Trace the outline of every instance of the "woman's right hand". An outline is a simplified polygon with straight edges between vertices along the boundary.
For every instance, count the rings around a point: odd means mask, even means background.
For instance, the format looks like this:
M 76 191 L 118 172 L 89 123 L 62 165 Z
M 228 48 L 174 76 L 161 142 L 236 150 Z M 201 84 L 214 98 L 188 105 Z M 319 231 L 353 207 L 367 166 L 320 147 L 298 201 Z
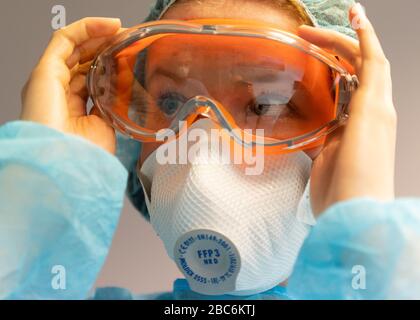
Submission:
M 116 143 L 115 130 L 99 117 L 96 107 L 88 116 L 86 106 L 88 95 L 86 84 L 86 77 L 90 64 L 100 46 L 119 31 L 121 27 L 120 19 L 100 18 L 85 18 L 55 32 L 46 50 L 31 75 L 22 92 L 22 120 L 37 122 L 63 132 L 78 135 L 101 147 L 111 153 L 115 153 Z

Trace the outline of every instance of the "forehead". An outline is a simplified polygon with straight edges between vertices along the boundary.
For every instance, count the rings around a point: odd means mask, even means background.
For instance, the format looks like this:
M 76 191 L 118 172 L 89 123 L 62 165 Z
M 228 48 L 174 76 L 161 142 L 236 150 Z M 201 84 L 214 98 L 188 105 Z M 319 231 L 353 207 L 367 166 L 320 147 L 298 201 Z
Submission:
M 188 20 L 197 19 L 217 18 L 226 19 L 242 19 L 253 20 L 270 24 L 274 24 L 281 29 L 295 34 L 300 23 L 288 12 L 264 1 L 252 0 L 245 1 L 231 0 L 225 0 L 223 1 L 202 1 L 199 3 L 193 1 L 175 5 L 168 10 L 163 17 L 163 19 Z
M 148 68 L 158 65 L 162 68 L 181 69 L 187 66 L 196 70 L 210 69 L 207 72 L 215 73 L 214 67 L 219 67 L 226 71 L 230 70 L 233 66 L 237 69 L 253 66 L 257 66 L 261 69 L 265 69 L 284 70 L 286 61 L 289 68 L 297 65 L 301 66 L 305 61 L 305 55 L 297 49 L 283 44 L 279 42 L 250 37 L 239 37 L 203 35 L 177 35 L 175 36 L 168 36 L 158 40 L 148 48 L 149 56 L 148 63 Z

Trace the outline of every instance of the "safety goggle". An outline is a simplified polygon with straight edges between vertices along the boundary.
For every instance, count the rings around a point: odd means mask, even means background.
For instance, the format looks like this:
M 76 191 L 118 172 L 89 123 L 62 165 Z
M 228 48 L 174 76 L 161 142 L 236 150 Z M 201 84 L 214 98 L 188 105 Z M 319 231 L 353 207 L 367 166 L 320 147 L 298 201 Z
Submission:
M 93 102 L 113 127 L 134 139 L 144 142 L 157 142 L 169 130 L 178 136 L 182 131 L 181 123 L 190 124 L 203 117 L 210 118 L 227 131 L 234 140 L 246 146 L 262 145 L 276 152 L 300 150 L 322 144 L 325 136 L 340 126 L 347 117 L 351 94 L 357 87 L 358 81 L 337 57 L 290 33 L 278 29 L 272 26 L 251 21 L 223 19 L 208 19 L 185 21 L 166 20 L 138 25 L 116 36 L 96 58 L 88 75 L 88 88 Z

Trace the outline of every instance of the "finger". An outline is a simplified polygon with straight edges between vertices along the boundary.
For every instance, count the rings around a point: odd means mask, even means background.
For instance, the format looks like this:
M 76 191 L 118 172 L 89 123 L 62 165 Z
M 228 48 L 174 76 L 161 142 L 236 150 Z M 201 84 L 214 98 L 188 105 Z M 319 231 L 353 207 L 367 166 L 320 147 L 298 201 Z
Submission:
M 79 64 L 78 67 L 78 73 L 80 74 L 87 75 L 91 68 L 92 64 L 92 60 L 90 61 L 88 61 L 82 64 Z
M 61 85 L 64 91 L 68 90 L 69 83 L 72 79 L 72 75 L 66 62 L 73 52 L 75 47 L 86 41 L 92 37 L 101 37 L 105 35 L 109 35 L 117 32 L 121 24 L 119 19 L 95 18 L 86 18 L 75 23 L 55 33 L 52 39 L 39 63 L 33 72 L 33 79 L 47 79 L 51 83 L 58 81 L 57 84 Z
M 363 60 L 370 60 L 385 59 L 385 55 L 380 42 L 372 25 L 368 18 L 367 18 L 365 10 L 360 3 L 356 3 L 351 9 L 349 14 L 349 18 L 353 28 L 356 32 L 358 36 L 360 43 L 360 47 L 361 55 Z
M 360 56 L 359 42 L 351 37 L 344 35 L 336 31 L 312 27 L 310 26 L 304 25 L 299 27 L 298 32 L 299 36 L 304 39 L 324 49 L 331 51 L 350 62 L 354 66 L 356 66 L 358 62 L 357 60 Z
M 363 7 L 359 4 L 356 4 L 350 11 L 349 15 L 353 28 L 355 29 L 360 40 L 361 57 L 363 65 L 362 69 L 359 75 L 360 84 L 359 89 L 365 88 L 366 91 L 373 92 L 372 87 L 372 83 L 376 83 L 377 85 L 373 87 L 376 91 L 379 90 L 382 92 L 377 92 L 378 96 L 383 96 L 384 92 L 386 95 L 388 100 L 392 100 L 392 90 L 391 67 L 386 57 L 378 37 L 371 23 L 367 17 Z
M 70 83 L 70 88 L 69 92 L 73 94 L 76 94 L 81 96 L 87 98 L 88 94 L 88 91 L 86 87 L 86 75 L 82 74 L 78 74 L 74 76 Z
M 96 38 L 92 38 L 84 42 L 79 46 L 75 48 L 73 53 L 67 60 L 68 67 L 74 66 L 77 62 L 82 63 L 87 62 L 85 61 L 93 60 L 95 56 L 101 48 L 101 47 L 105 46 L 108 41 L 110 41 L 111 37 L 115 35 L 114 33 L 113 35 Z M 126 28 L 120 28 L 116 34 L 119 34 L 127 30 Z
M 44 55 L 41 59 L 41 61 L 48 61 L 66 63 L 73 53 L 75 48 L 90 39 L 110 36 L 116 33 L 121 28 L 121 22 L 119 19 L 103 18 L 85 18 L 70 25 L 54 33 L 53 37 Z M 71 64 L 68 68 L 72 68 Z
M 79 96 L 70 94 L 70 86 L 71 74 L 66 61 L 71 55 L 76 47 L 91 38 L 96 38 L 114 34 L 120 29 L 121 23 L 119 19 L 96 18 L 86 18 L 56 32 L 55 33 L 39 63 L 31 74 L 28 86 L 23 102 L 23 108 L 21 118 L 42 123 L 61 130 L 65 125 L 69 114 L 68 105 L 68 97 L 78 97 Z
M 87 112 L 86 111 L 86 105 L 88 98 L 88 92 L 85 84 L 86 82 L 86 76 L 82 74 L 78 74 L 71 80 L 70 84 L 68 110 L 69 117 L 78 117 L 85 116 Z
M 82 64 L 78 64 L 70 70 L 71 78 L 72 80 L 76 75 L 80 74 L 87 75 L 89 72 L 91 68 L 92 64 L 92 60 Z
M 109 39 L 109 37 L 102 37 L 90 39 L 79 46 L 75 48 L 71 56 L 66 61 L 68 66 L 70 67 L 74 66 L 78 63 L 83 63 L 87 61 L 92 60 L 98 51 Z

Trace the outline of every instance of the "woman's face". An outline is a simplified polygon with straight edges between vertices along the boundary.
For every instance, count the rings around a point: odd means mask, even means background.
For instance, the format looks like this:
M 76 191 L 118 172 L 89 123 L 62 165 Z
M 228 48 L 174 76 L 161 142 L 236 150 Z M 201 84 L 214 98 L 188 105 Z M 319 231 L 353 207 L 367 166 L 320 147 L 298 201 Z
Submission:
M 292 18 L 287 12 L 282 11 L 267 3 L 254 0 L 245 1 L 233 0 L 217 0 L 213 1 L 206 1 L 202 4 L 198 4 L 193 1 L 174 6 L 164 15 L 163 19 L 185 20 L 214 18 L 241 19 L 254 20 L 266 23 L 275 24 L 279 28 L 292 33 L 296 33 L 299 24 L 297 20 Z M 161 144 L 151 143 L 145 143 L 143 146 L 140 160 L 142 164 L 147 158 Z

